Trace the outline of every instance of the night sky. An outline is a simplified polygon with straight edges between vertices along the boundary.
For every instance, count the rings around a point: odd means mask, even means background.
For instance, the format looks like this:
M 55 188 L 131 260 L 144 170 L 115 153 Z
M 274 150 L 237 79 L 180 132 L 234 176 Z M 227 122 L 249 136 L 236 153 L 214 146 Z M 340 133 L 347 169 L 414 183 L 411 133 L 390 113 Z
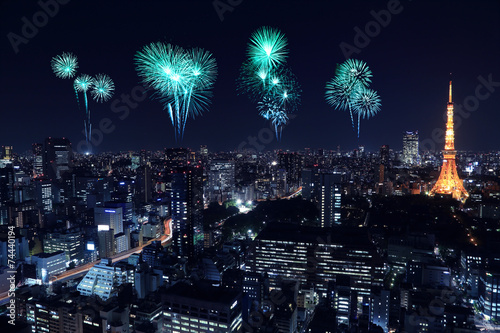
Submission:
M 334 74 L 336 64 L 344 61 L 345 57 L 339 45 L 343 42 L 355 46 L 355 26 L 364 31 L 367 23 L 375 20 L 370 11 L 386 10 L 394 1 L 319 1 L 223 0 L 218 2 L 238 4 L 220 18 L 212 1 L 117 1 L 61 0 L 57 13 L 44 22 L 40 4 L 35 1 L 3 1 L 0 7 L 1 42 L 0 53 L 0 107 L 1 117 L 0 145 L 12 145 L 17 153 L 29 150 L 33 142 L 43 142 L 45 137 L 69 137 L 75 148 L 83 139 L 83 113 L 78 110 L 71 80 L 57 79 L 50 68 L 50 58 L 65 51 L 78 55 L 79 73 L 106 73 L 115 81 L 115 96 L 105 104 L 91 103 L 93 129 L 99 128 L 100 119 L 109 118 L 115 130 L 103 135 L 101 142 L 93 148 L 93 152 L 146 149 L 157 150 L 165 147 L 186 146 L 196 148 L 205 143 L 210 151 L 231 150 L 242 147 L 249 136 L 268 133 L 269 123 L 259 116 L 254 102 L 236 93 L 236 81 L 241 64 L 245 60 L 247 42 L 252 32 L 263 25 L 279 28 L 287 36 L 289 49 L 288 64 L 297 77 L 303 91 L 301 105 L 289 125 L 284 129 L 282 141 L 260 142 L 259 148 L 300 150 L 306 147 L 349 150 L 363 143 L 367 150 L 374 151 L 384 144 L 401 150 L 403 131 L 419 130 L 421 140 L 432 141 L 432 130 L 445 127 L 443 115 L 446 109 L 448 82 L 452 73 L 455 105 L 474 100 L 480 77 L 495 82 L 488 88 L 478 88 L 483 97 L 476 110 L 456 128 L 456 149 L 481 151 L 500 150 L 500 1 L 442 1 L 402 0 L 390 22 L 350 57 L 366 61 L 373 73 L 371 88 L 377 90 L 382 100 L 382 110 L 373 118 L 361 122 L 360 140 L 352 129 L 348 112 L 333 109 L 324 101 L 325 84 Z M 138 103 L 125 118 L 123 112 L 113 112 L 111 105 L 123 106 L 120 95 L 131 93 L 140 81 L 135 71 L 133 56 L 143 46 L 156 41 L 169 42 L 186 48 L 201 47 L 212 52 L 217 61 L 219 72 L 210 109 L 200 117 L 188 120 L 184 140 L 176 143 L 170 120 L 159 101 L 148 98 Z M 9 38 L 15 34 L 22 38 L 25 21 L 33 22 L 33 16 L 42 21 L 38 32 L 17 45 L 17 54 Z M 437 142 L 435 149 L 442 149 L 445 144 Z

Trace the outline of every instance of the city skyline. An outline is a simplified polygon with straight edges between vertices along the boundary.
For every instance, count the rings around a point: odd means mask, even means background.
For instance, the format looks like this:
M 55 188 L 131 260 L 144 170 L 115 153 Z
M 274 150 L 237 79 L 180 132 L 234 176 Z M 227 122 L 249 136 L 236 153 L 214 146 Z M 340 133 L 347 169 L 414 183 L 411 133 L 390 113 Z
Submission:
M 63 52 L 73 52 L 79 57 L 81 73 L 95 74 L 106 72 L 115 81 L 116 93 L 106 104 L 92 104 L 93 129 L 102 130 L 102 137 L 93 148 L 93 152 L 148 149 L 155 150 L 178 146 L 198 147 L 205 143 L 211 151 L 251 148 L 249 137 L 256 137 L 262 150 L 299 150 L 305 147 L 350 150 L 362 145 L 371 152 L 386 144 L 400 151 L 404 131 L 419 130 L 422 149 L 441 150 L 444 142 L 435 139 L 439 130 L 444 130 L 443 117 L 446 111 L 447 86 L 452 72 L 456 115 L 455 129 L 457 150 L 498 151 L 494 125 L 500 120 L 495 110 L 500 101 L 498 56 L 500 52 L 500 4 L 489 0 L 474 4 L 464 2 L 362 1 L 337 4 L 295 2 L 251 3 L 243 1 L 229 7 L 225 1 L 209 1 L 192 4 L 152 2 L 146 6 L 133 2 L 98 5 L 59 1 L 30 38 L 22 26 L 36 19 L 43 19 L 44 7 L 39 3 L 10 1 L 2 5 L 1 29 L 3 36 L 0 99 L 4 107 L 3 118 L 7 125 L 0 135 L 0 145 L 13 145 L 15 152 L 30 150 L 32 143 L 41 142 L 47 137 L 68 137 L 78 152 L 78 144 L 86 139 L 82 131 L 83 118 L 78 109 L 70 83 L 54 77 L 50 67 L 50 59 Z M 133 57 L 142 46 L 157 41 L 188 47 L 201 47 L 213 53 L 219 69 L 211 105 L 203 115 L 189 120 L 184 140 L 176 142 L 167 113 L 158 101 L 140 95 L 140 80 L 135 71 Z M 290 51 L 287 62 L 302 86 L 302 102 L 284 130 L 280 141 L 266 137 L 274 128 L 259 117 L 255 104 L 236 92 L 236 80 L 246 53 L 246 44 L 252 32 L 262 26 L 278 27 L 287 37 Z M 375 117 L 363 122 L 361 136 L 357 139 L 347 112 L 333 109 L 324 101 L 325 83 L 335 74 L 335 66 L 346 59 L 346 55 L 367 62 L 374 75 L 373 88 L 379 92 L 383 107 Z M 478 101 L 477 110 L 470 112 L 458 106 Z M 360 36 L 373 29 L 364 46 Z M 136 95 L 127 103 L 125 95 Z M 84 24 L 90 16 L 94 24 Z

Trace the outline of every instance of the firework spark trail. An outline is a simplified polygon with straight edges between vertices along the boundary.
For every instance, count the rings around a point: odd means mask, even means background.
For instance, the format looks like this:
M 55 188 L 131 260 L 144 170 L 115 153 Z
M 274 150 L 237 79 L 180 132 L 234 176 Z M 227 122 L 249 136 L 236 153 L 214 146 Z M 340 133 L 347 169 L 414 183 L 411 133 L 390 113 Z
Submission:
M 88 144 L 91 136 L 91 116 L 90 111 L 88 107 L 87 91 L 93 87 L 95 82 L 91 76 L 86 74 L 82 74 L 76 78 L 74 82 L 74 86 L 77 92 L 82 92 L 84 97 L 85 109 L 87 120 L 84 122 L 85 126 L 85 130 L 86 140 Z

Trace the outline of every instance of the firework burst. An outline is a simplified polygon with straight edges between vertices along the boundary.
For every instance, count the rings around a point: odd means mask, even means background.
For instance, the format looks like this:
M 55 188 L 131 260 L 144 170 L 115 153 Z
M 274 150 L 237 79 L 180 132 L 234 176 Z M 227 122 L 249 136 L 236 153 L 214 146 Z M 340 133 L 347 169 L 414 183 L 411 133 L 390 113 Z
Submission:
M 277 29 L 269 27 L 261 27 L 252 34 L 248 46 L 248 57 L 257 68 L 265 68 L 263 69 L 271 70 L 285 63 L 288 52 L 287 48 L 287 38 Z
M 54 73 L 57 77 L 65 79 L 72 78 L 76 73 L 78 66 L 77 58 L 71 53 L 62 52 L 63 53 L 52 58 L 51 62 L 51 66 Z
M 90 140 L 92 130 L 90 112 L 88 102 L 87 92 L 90 92 L 95 100 L 99 102 L 103 102 L 109 100 L 113 94 L 114 90 L 114 84 L 110 77 L 104 74 L 99 74 L 94 78 L 86 74 L 80 74 L 73 82 L 73 88 L 76 96 L 78 107 L 81 109 L 79 93 L 83 94 L 85 114 L 84 125 L 84 129 L 87 145 L 90 149 L 91 146 L 89 142 Z M 77 58 L 71 53 L 64 52 L 60 55 L 53 57 L 51 61 L 51 66 L 54 73 L 57 77 L 64 78 L 71 78 L 75 76 L 78 67 Z
M 238 80 L 237 89 L 239 93 L 246 94 L 252 101 L 257 103 L 257 107 L 260 116 L 267 120 L 271 121 L 275 127 L 276 137 L 280 141 L 282 129 L 289 119 L 288 114 L 295 111 L 300 103 L 301 90 L 295 76 L 285 64 L 288 53 L 286 37 L 278 29 L 267 27 L 261 27 L 252 34 L 249 42 L 247 51 L 248 59 L 243 63 Z
M 376 92 L 367 88 L 371 82 L 372 73 L 367 64 L 362 61 L 354 59 L 349 59 L 337 66 L 335 77 L 326 83 L 326 89 L 325 98 L 328 104 L 332 105 L 336 109 L 349 110 L 352 125 L 354 130 L 354 121 L 353 112 L 358 115 L 358 139 L 359 137 L 360 120 L 375 115 L 380 109 L 380 100 Z
M 93 82 L 91 93 L 94 100 L 98 102 L 104 102 L 109 100 L 112 96 L 114 92 L 114 83 L 108 75 L 104 74 L 97 74 Z
M 360 125 L 360 119 L 368 119 L 375 114 L 380 111 L 381 105 L 381 101 L 376 91 L 368 88 L 362 87 L 355 92 L 354 97 L 352 103 L 354 112 L 358 115 L 358 137 L 359 139 Z
M 217 76 L 217 64 L 210 52 L 197 48 L 185 51 L 182 47 L 157 42 L 144 46 L 135 56 L 136 69 L 144 84 L 155 91 L 154 97 L 159 99 L 168 113 L 175 130 L 175 136 L 182 139 L 188 117 L 199 115 L 208 108 L 212 94 L 211 92 Z

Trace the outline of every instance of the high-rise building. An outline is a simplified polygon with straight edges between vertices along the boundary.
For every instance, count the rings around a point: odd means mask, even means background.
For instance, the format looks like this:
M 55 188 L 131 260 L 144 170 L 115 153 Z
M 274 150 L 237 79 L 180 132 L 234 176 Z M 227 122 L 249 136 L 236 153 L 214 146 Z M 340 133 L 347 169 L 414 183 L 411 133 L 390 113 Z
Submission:
M 43 154 L 44 150 L 43 148 L 43 144 L 39 143 L 35 143 L 32 145 L 33 157 L 33 173 L 34 177 L 38 177 L 43 175 Z
M 218 287 L 214 287 L 210 285 L 202 286 L 196 284 L 193 286 L 181 282 L 168 289 L 162 298 L 164 304 L 164 324 L 163 329 L 167 332 L 192 332 L 209 333 L 214 332 L 227 333 L 240 331 L 242 324 L 242 294 L 232 289 Z
M 372 288 L 382 286 L 384 271 L 384 264 L 377 254 L 376 248 L 369 240 L 368 235 L 365 229 L 329 228 L 307 227 L 281 223 L 267 225 L 255 239 L 255 248 L 250 266 L 250 271 L 261 274 L 268 274 L 271 287 L 278 287 L 280 279 L 289 279 L 298 281 L 302 284 L 313 285 L 321 295 L 326 294 L 329 280 L 334 280 L 341 275 L 348 276 L 351 280 L 350 286 L 357 292 L 358 296 L 369 298 Z
M 390 166 L 390 156 L 389 145 L 383 145 L 382 147 L 381 145 L 379 156 L 380 154 L 379 174 L 379 183 L 383 183 L 385 180 L 385 174 L 387 170 Z
M 52 138 L 50 137 L 45 139 L 43 158 L 43 174 L 52 180 L 58 180 L 62 179 L 62 175 L 72 169 L 73 159 L 73 151 L 69 139 L 63 138 Z
M 370 302 L 370 306 L 369 319 L 370 323 L 380 326 L 383 329 L 385 333 L 389 333 L 389 312 L 391 303 L 390 300 L 390 291 L 388 290 L 377 289 L 372 292 L 372 296 Z
M 420 165 L 419 144 L 419 138 L 418 131 L 406 131 L 403 136 L 403 163 L 410 166 Z
M 79 263 L 83 260 L 84 248 L 84 243 L 83 236 L 82 232 L 78 231 L 68 232 L 47 232 L 45 236 L 43 248 L 45 253 L 51 253 L 59 251 L 63 251 L 65 254 L 67 262 L 74 262 L 75 264 Z
M 312 202 L 315 203 L 320 213 L 320 222 L 322 227 L 330 227 L 336 224 L 340 224 L 341 214 L 342 187 L 341 180 L 341 175 L 327 172 L 323 172 L 317 168 L 303 170 L 302 175 L 302 190 L 303 198 Z
M 11 160 L 13 159 L 12 150 L 13 152 L 13 147 L 11 146 L 2 146 L 2 158 L 5 160 Z
M 52 183 L 44 178 L 39 178 L 34 181 L 35 187 L 35 194 L 37 207 L 44 213 L 48 213 L 52 212 L 53 195 L 52 190 Z
M 457 172 L 455 159 L 456 157 L 456 152 L 454 144 L 454 124 L 453 120 L 454 110 L 454 105 L 452 101 L 452 83 L 450 80 L 449 89 L 449 100 L 447 106 L 447 117 L 445 141 L 445 148 L 443 151 L 443 163 L 439 177 L 436 183 L 430 192 L 429 195 L 433 196 L 437 194 L 446 195 L 450 195 L 455 199 L 465 202 L 469 195 L 465 189 L 462 181 L 459 177 Z
M 68 193 L 69 196 L 75 196 L 83 202 L 89 208 L 93 208 L 96 206 L 103 205 L 103 203 L 111 199 L 112 181 L 111 177 L 91 177 L 77 176 L 73 178 L 72 186 L 69 186 Z
M 207 145 L 200 145 L 200 149 L 199 154 L 200 152 L 200 158 L 205 159 L 209 158 L 208 157 L 208 150 Z
M 208 195 L 209 201 L 217 201 L 222 202 L 227 200 L 231 198 L 231 194 L 234 189 L 235 181 L 235 166 L 234 161 L 226 160 L 211 160 L 208 173 Z
M 341 176 L 337 174 L 322 173 L 320 177 L 320 198 L 319 202 L 320 208 L 320 219 L 321 227 L 330 227 L 336 224 L 340 224 L 341 214 L 341 199 L 342 195 Z
M 142 255 L 143 261 L 147 263 L 151 268 L 157 267 L 160 263 L 161 255 L 163 248 L 160 241 L 154 241 L 149 245 L 143 248 Z
M 286 172 L 286 181 L 289 187 L 289 188 L 298 187 L 301 181 L 302 171 L 304 160 L 304 156 L 297 153 L 283 153 L 278 153 L 278 169 L 284 169 Z
M 106 225 L 101 225 L 103 226 L 98 227 L 98 241 L 99 257 L 102 258 L 111 257 L 116 253 L 115 248 L 116 243 L 115 242 L 114 231 Z
M 134 212 L 133 214 L 134 205 L 132 202 L 120 201 L 108 201 L 104 203 L 104 206 L 113 209 L 122 207 L 123 217 L 123 225 L 129 224 L 134 222 Z
M 481 275 L 479 281 L 479 306 L 483 314 L 487 320 L 500 320 L 500 271 L 499 267 L 487 267 L 481 271 Z
M 124 232 L 123 223 L 123 213 L 121 207 L 116 208 L 100 207 L 96 207 L 94 210 L 94 217 L 95 225 L 98 226 L 98 230 L 102 230 L 106 229 L 109 230 L 113 229 L 114 235 Z
M 51 277 L 62 273 L 66 271 L 66 254 L 62 251 L 57 251 L 53 253 L 41 253 L 30 257 L 31 263 L 36 264 L 36 273 L 37 279 L 41 281 L 44 284 L 48 284 Z
M 1 167 L 0 165 L 0 206 L 7 204 L 9 202 L 14 202 L 14 191 L 15 177 L 14 168 L 10 162 Z
M 31 325 L 32 332 L 79 332 L 78 327 L 78 317 L 75 309 L 75 305 L 70 303 L 65 302 L 59 299 L 52 299 L 38 300 L 31 296 L 26 303 L 27 324 Z
M 203 172 L 201 166 L 196 166 L 175 170 L 172 174 L 172 184 L 171 207 L 173 235 L 173 240 L 178 256 L 184 258 L 191 260 L 195 259 L 200 254 L 203 249 L 203 223 L 202 219 L 203 201 L 203 195 L 202 178 Z
M 389 165 L 390 161 L 390 150 L 389 145 L 382 145 L 380 149 L 380 164 L 382 164 L 386 166 L 387 167 L 391 165 Z
M 148 165 L 144 165 L 137 168 L 136 173 L 137 171 L 136 184 L 135 182 L 136 188 L 136 198 L 138 202 L 142 203 L 146 203 L 151 202 L 153 189 L 152 188 L 151 167 Z

